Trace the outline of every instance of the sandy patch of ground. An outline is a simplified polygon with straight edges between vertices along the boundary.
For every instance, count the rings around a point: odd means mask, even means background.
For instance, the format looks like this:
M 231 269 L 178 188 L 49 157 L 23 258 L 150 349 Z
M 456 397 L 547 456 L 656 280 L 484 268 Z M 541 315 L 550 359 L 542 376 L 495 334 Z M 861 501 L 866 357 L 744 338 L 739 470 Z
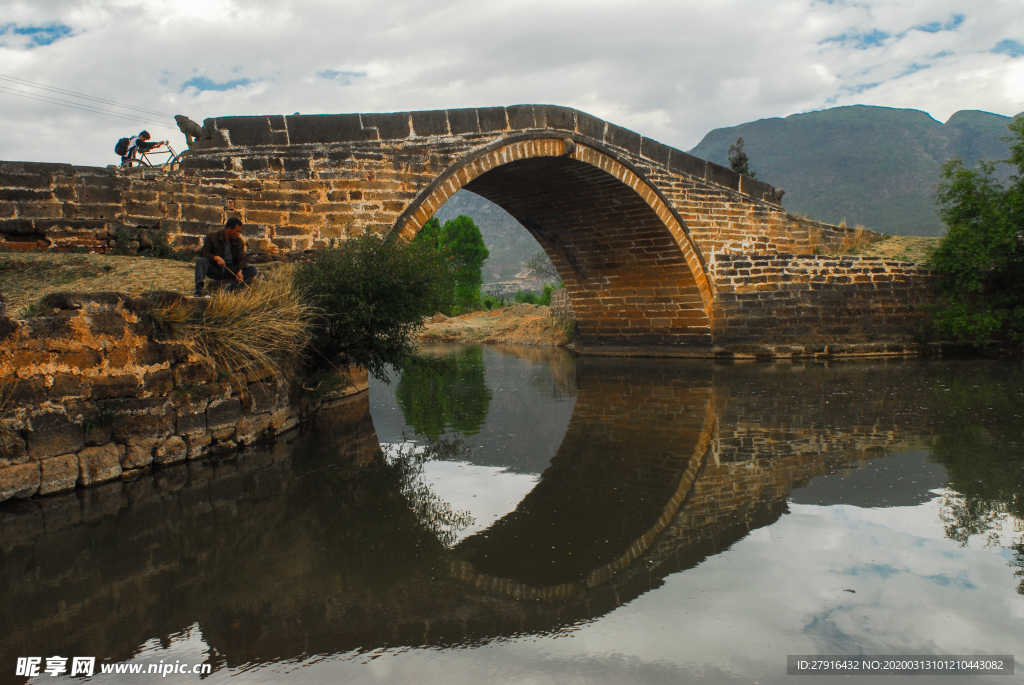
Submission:
M 919 264 L 926 262 L 931 250 L 939 243 L 940 237 L 886 236 L 882 239 L 868 244 L 851 251 L 849 254 L 864 256 L 877 256 L 895 260 L 913 262 Z
M 518 304 L 500 309 L 472 313 L 450 318 L 443 315 L 438 315 L 428 320 L 417 338 L 421 342 L 501 343 L 527 345 L 565 346 L 570 340 L 567 326 L 549 316 L 549 307 L 540 305 Z

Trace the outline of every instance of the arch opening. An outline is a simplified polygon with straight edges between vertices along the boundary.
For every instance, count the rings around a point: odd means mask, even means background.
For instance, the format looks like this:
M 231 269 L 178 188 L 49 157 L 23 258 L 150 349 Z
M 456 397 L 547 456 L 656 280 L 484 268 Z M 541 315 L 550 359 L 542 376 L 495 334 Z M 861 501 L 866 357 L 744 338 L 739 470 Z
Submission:
M 459 161 L 414 201 L 396 228 L 404 237 L 412 239 L 426 221 L 459 189 L 470 191 L 498 205 L 525 227 L 543 248 L 562 277 L 577 320 L 577 343 L 583 347 L 654 347 L 667 346 L 710 347 L 711 289 L 701 256 L 678 216 L 645 179 L 632 169 L 598 149 L 558 139 L 538 139 L 506 144 L 483 154 Z

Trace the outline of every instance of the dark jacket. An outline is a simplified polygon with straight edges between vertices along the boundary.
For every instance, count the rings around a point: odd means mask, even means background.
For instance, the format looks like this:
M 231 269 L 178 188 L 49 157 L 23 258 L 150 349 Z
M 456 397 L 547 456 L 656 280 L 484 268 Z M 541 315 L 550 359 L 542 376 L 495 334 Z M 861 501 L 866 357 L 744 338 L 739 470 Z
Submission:
M 217 256 L 225 260 L 225 244 L 226 240 L 224 228 L 210 233 L 205 238 L 203 246 L 198 254 L 212 262 L 216 261 L 212 257 Z M 245 244 L 241 237 L 231 239 L 231 247 L 233 255 L 233 261 L 239 268 L 243 268 L 247 266 Z

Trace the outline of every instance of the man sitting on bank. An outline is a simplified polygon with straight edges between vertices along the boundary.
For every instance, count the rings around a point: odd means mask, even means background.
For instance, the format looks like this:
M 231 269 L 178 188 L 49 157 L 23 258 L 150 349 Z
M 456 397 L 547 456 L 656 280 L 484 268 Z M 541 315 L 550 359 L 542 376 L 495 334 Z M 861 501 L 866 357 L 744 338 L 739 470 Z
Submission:
M 224 229 L 211 232 L 206 237 L 195 266 L 195 297 L 202 297 L 205 280 L 209 277 L 218 280 L 234 279 L 228 287 L 228 291 L 247 286 L 257 274 L 256 266 L 248 265 L 246 258 L 245 244 L 241 237 L 242 229 L 242 221 L 235 217 L 231 217 L 226 222 Z

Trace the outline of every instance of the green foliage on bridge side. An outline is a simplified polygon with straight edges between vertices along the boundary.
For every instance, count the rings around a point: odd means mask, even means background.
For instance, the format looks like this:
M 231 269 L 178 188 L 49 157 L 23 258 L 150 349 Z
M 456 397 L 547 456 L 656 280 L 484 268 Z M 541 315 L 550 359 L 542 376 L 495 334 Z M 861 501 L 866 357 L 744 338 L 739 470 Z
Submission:
M 422 228 L 414 241 L 428 246 L 439 254 L 442 260 L 449 268 L 454 285 L 451 301 L 451 312 L 481 308 L 482 267 L 489 254 L 481 233 L 471 217 L 464 215 L 460 215 L 442 224 L 436 217 L 432 217 Z
M 938 271 L 943 304 L 936 317 L 938 331 L 955 339 L 979 341 L 999 339 L 1021 347 L 1024 342 L 1024 115 L 1018 115 L 1009 126 L 1010 157 L 1006 162 L 1017 169 L 1005 185 L 997 179 L 995 162 L 980 161 L 975 168 L 968 168 L 959 157 L 944 164 L 937 194 L 940 215 L 948 230 L 930 260 L 930 265 Z
M 391 239 L 367 232 L 363 235 L 343 241 L 337 246 L 316 251 L 311 258 L 296 269 L 295 282 L 304 299 L 316 312 L 310 356 L 313 364 L 326 364 L 343 353 L 379 378 L 387 381 L 387 365 L 403 369 L 414 356 L 413 332 L 422 325 L 422 317 L 435 312 L 450 301 L 452 286 L 451 272 L 439 259 L 437 252 L 420 243 Z

